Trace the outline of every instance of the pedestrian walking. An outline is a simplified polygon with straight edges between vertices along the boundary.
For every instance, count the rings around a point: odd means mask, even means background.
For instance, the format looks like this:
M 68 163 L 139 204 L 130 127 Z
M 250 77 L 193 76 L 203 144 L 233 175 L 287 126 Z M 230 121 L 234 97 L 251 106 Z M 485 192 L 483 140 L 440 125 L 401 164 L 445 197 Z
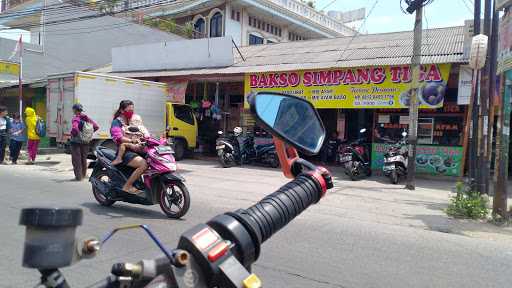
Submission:
M 27 136 L 28 140 L 27 147 L 29 158 L 26 164 L 30 165 L 34 164 L 37 155 L 40 138 L 37 131 L 37 127 L 38 117 L 34 109 L 28 106 L 25 110 L 25 123 L 27 132 Z
M 19 157 L 22 146 L 26 139 L 25 131 L 26 129 L 25 124 L 21 120 L 19 113 L 14 113 L 11 123 L 10 136 L 10 143 L 9 147 L 10 153 L 10 159 L 12 164 L 16 165 Z
M 4 159 L 5 161 L 5 150 L 8 143 L 8 139 L 11 122 L 10 120 L 7 116 L 8 110 L 7 112 L 7 107 L 4 106 L 0 106 L 0 164 L 5 164 Z
M 89 151 L 89 145 L 92 140 L 93 135 L 100 127 L 84 113 L 84 107 L 80 104 L 74 104 L 72 108 L 74 113 L 72 120 L 71 138 L 70 142 L 71 146 L 71 151 L 72 163 L 76 181 L 81 181 L 86 177 L 87 167 L 87 155 Z

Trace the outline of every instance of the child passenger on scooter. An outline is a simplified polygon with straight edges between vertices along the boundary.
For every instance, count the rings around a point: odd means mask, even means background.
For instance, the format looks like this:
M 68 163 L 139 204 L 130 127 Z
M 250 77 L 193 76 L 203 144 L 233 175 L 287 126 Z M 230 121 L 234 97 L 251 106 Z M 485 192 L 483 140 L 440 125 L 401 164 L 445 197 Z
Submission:
M 118 152 L 116 158 L 112 161 L 112 165 L 116 165 L 121 164 L 124 155 L 127 149 L 131 151 L 139 154 L 144 152 L 144 148 L 142 144 L 141 145 L 141 140 L 149 136 L 149 132 L 143 124 L 141 117 L 137 115 L 133 115 L 128 126 L 122 127 L 126 137 L 130 138 L 132 142 L 130 143 L 123 143 L 119 145 Z

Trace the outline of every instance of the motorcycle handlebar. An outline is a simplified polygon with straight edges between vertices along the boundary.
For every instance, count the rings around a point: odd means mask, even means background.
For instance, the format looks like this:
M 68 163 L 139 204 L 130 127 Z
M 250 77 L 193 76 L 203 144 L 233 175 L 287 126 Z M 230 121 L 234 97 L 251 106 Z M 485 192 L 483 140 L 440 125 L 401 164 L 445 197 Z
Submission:
M 247 209 L 243 210 L 239 210 L 234 213 L 247 220 L 246 222 L 257 236 L 260 244 L 264 242 L 274 234 L 293 220 L 297 216 L 309 207 L 309 206 L 318 202 L 322 196 L 323 190 L 321 183 L 314 177 L 308 174 L 300 174 L 293 180 L 283 186 L 275 192 L 265 197 L 259 202 Z

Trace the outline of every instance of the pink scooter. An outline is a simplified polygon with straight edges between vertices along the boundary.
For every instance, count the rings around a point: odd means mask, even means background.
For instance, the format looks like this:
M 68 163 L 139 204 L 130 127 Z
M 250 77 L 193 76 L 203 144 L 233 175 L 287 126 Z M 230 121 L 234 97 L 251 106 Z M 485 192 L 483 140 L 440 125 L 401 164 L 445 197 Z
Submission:
M 145 154 L 144 156 L 150 168 L 134 183 L 134 187 L 145 192 L 137 195 L 127 193 L 122 190 L 123 185 L 135 169 L 124 165 L 119 165 L 113 166 L 112 163 L 116 156 L 116 151 L 105 147 L 99 146 L 95 149 L 96 160 L 90 163 L 89 167 L 93 169 L 90 179 L 94 197 L 102 206 L 111 206 L 117 201 L 127 202 L 132 204 L 151 205 L 159 204 L 163 212 L 170 218 L 180 218 L 186 214 L 190 206 L 190 195 L 184 183 L 185 179 L 176 172 L 177 168 L 172 148 L 168 146 L 165 139 L 157 139 L 149 137 L 143 140 Z

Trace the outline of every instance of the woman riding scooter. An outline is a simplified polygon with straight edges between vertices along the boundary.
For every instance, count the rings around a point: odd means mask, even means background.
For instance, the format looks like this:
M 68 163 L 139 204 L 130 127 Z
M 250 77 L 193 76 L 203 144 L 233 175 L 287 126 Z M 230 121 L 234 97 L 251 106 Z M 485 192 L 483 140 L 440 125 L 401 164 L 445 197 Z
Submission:
M 129 100 L 124 100 L 120 102 L 119 107 L 115 114 L 112 123 L 110 132 L 112 138 L 118 146 L 123 143 L 134 143 L 132 138 L 127 137 L 124 133 L 122 128 L 130 123 L 130 119 L 134 116 L 134 103 Z M 122 164 L 131 167 L 135 169 L 124 185 L 122 190 L 128 193 L 135 194 L 144 193 L 136 189 L 133 184 L 145 171 L 148 167 L 146 160 L 137 153 L 130 151 L 126 151 L 124 155 L 123 154 Z

